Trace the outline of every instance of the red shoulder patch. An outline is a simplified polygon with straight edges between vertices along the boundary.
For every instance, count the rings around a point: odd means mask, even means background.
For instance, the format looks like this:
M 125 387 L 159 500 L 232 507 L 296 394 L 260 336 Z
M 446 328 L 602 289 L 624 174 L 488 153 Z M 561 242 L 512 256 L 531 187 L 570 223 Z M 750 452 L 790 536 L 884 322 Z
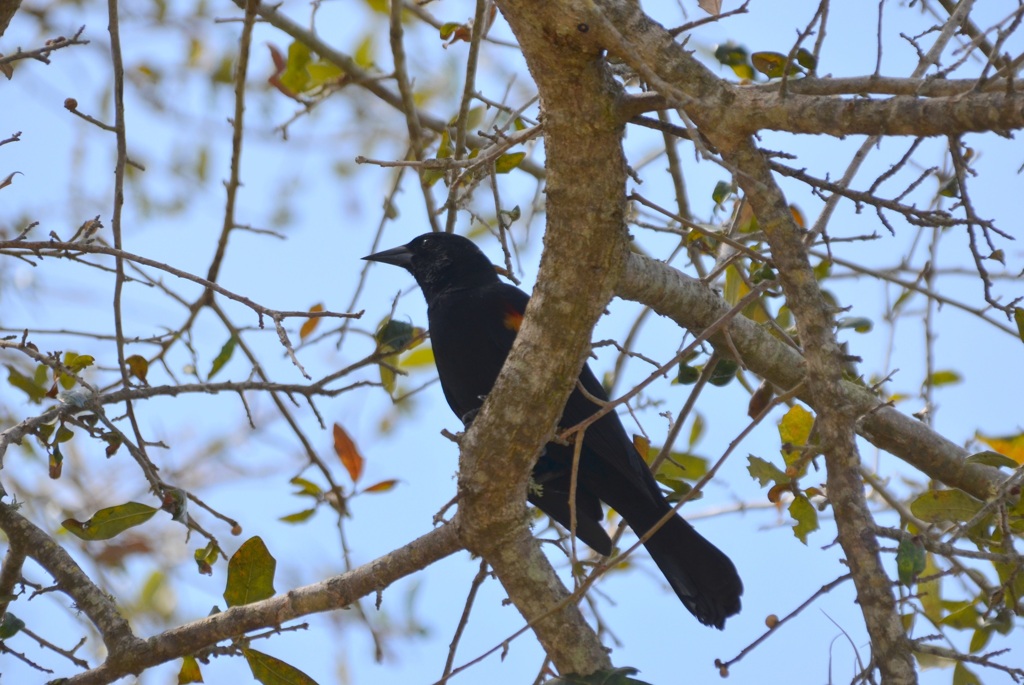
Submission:
M 517 310 L 510 304 L 506 303 L 504 308 L 503 321 L 503 325 L 510 330 L 518 332 L 521 326 L 524 317 L 522 313 Z

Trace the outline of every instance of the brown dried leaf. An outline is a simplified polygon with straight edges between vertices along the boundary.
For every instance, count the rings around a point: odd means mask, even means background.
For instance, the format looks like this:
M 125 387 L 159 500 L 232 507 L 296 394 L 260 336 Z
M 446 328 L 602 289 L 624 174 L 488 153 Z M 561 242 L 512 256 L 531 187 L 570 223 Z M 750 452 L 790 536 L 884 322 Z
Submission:
M 698 6 L 705 11 L 714 16 L 718 16 L 721 12 L 722 0 L 698 0 Z
M 359 452 L 354 443 L 347 433 L 339 424 L 335 423 L 333 427 L 334 448 L 351 478 L 354 483 L 358 481 L 362 473 L 365 461 Z

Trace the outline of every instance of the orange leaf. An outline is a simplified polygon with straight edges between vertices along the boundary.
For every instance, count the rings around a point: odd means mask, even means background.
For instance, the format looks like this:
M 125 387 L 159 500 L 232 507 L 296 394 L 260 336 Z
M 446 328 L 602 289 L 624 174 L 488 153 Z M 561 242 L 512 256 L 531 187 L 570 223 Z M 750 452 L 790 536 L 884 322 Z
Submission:
M 303 340 L 313 333 L 319 324 L 320 320 L 320 317 L 315 317 L 306 320 L 302 325 L 299 332 L 300 340 Z M 312 306 L 309 310 L 310 313 L 316 313 L 324 311 L 324 304 L 317 304 Z
M 343 428 L 336 422 L 333 426 L 334 448 L 351 478 L 354 483 L 358 481 L 362 473 L 365 460 L 361 455 L 352 440 Z
M 377 493 L 386 492 L 394 488 L 399 481 L 396 479 L 391 479 L 379 482 L 366 488 L 363 492 L 368 493 Z

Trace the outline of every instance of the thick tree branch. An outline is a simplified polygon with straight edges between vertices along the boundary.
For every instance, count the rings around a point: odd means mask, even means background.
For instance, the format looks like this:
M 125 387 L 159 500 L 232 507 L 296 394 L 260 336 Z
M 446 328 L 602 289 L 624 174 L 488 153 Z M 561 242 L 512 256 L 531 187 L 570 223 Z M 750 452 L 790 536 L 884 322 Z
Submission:
M 55 542 L 49 535 L 18 513 L 17 506 L 0 503 L 0 527 L 11 541 L 12 548 L 16 547 L 28 556 L 36 560 L 54 579 L 61 590 L 74 600 L 77 609 L 86 615 L 100 633 L 109 654 L 118 657 L 133 652 L 141 642 L 132 632 L 127 620 L 121 615 L 112 598 L 95 585 L 89 577 L 62 547 Z
M 787 305 L 793 313 L 804 351 L 807 392 L 816 410 L 815 428 L 825 460 L 829 501 L 835 514 L 838 536 L 857 589 L 858 600 L 872 644 L 872 656 L 885 683 L 917 683 L 915 664 L 906 644 L 906 638 L 889 579 L 882 564 L 878 540 L 872 533 L 874 522 L 866 503 L 854 430 L 856 415 L 842 391 L 842 352 L 835 337 L 835 325 L 831 310 L 817 284 L 804 241 L 783 194 L 773 179 L 768 161 L 751 139 L 709 134 L 726 161 L 738 169 L 736 180 L 750 203 L 772 250 L 772 256 L 785 292 Z
M 524 502 L 530 470 L 542 445 L 549 439 L 589 348 L 589 334 L 607 303 L 624 264 L 625 244 L 624 224 L 626 167 L 621 146 L 623 130 L 614 113 L 619 90 L 606 71 L 599 47 L 578 26 L 578 19 L 560 4 L 507 0 L 498 4 L 520 42 L 541 97 L 547 166 L 548 226 L 537 286 L 506 366 L 462 444 L 460 468 L 460 520 L 466 545 L 489 561 L 515 604 L 531 625 L 551 660 L 562 673 L 588 673 L 610 665 L 606 652 L 573 603 L 554 610 L 567 594 L 533 540 L 526 535 Z
M 383 590 L 396 581 L 421 569 L 461 549 L 454 525 L 445 525 L 375 560 L 340 575 L 259 602 L 237 607 L 177 627 L 143 641 L 136 642 L 130 651 L 120 653 L 96 668 L 67 679 L 65 685 L 96 685 L 109 683 L 128 675 L 137 674 L 153 666 L 196 653 L 219 642 L 239 637 L 252 630 L 275 626 L 314 613 L 345 608 L 360 598 Z
M 982 500 L 995 496 L 1004 477 L 998 469 L 978 464 L 966 463 L 967 451 L 937 433 L 925 424 L 904 414 L 885 403 L 863 386 L 850 382 L 842 382 L 844 400 L 858 418 L 857 432 L 874 445 L 896 456 L 950 487 L 959 488 Z M 624 276 L 617 289 L 618 296 L 649 306 L 659 314 L 696 333 L 713 325 L 729 311 L 728 303 L 708 287 L 665 264 L 637 254 L 630 254 Z M 721 353 L 730 354 L 733 349 L 740 353 L 743 367 L 768 380 L 780 389 L 787 390 L 800 384 L 804 377 L 804 360 L 801 354 L 753 321 L 744 317 L 734 317 L 722 332 L 712 336 L 710 340 Z M 797 395 L 814 408 L 813 398 L 804 390 Z
M 766 89 L 726 86 L 734 91 L 727 102 L 687 101 L 685 109 L 695 120 L 728 121 L 728 127 L 738 132 L 754 133 L 759 130 L 775 130 L 788 132 L 840 136 L 856 134 L 873 135 L 943 136 L 974 132 L 1006 132 L 1024 127 L 1024 94 L 1018 90 L 995 92 L 955 92 L 957 88 L 947 88 L 955 93 L 945 97 L 924 98 L 904 95 L 884 99 L 852 98 L 799 94 L 799 89 L 793 89 L 785 95 Z M 624 101 L 621 116 L 625 121 L 646 111 L 683 107 L 682 102 L 654 94 L 632 97 Z M 757 111 L 759 116 L 738 118 L 735 113 Z M 816 85 L 810 91 L 827 91 L 826 84 Z M 843 91 L 845 85 L 835 88 Z
M 769 245 L 789 306 L 795 317 L 805 358 L 804 383 L 811 404 L 817 409 L 815 427 L 826 462 L 829 499 L 836 516 L 838 536 L 858 592 L 858 599 L 872 643 L 873 661 L 886 683 L 916 683 L 916 674 L 890 584 L 880 558 L 878 541 L 871 532 L 873 521 L 865 499 L 853 429 L 858 416 L 842 388 L 842 355 L 834 334 L 833 316 L 819 288 L 808 259 L 807 247 L 765 158 L 749 136 L 773 118 L 764 115 L 779 97 L 772 96 L 755 108 L 738 104 L 747 95 L 716 80 L 674 41 L 666 30 L 643 14 L 638 5 L 610 0 L 598 2 L 599 14 L 594 17 L 602 41 L 657 89 L 663 89 L 672 106 L 684 110 L 721 154 L 755 213 Z M 859 109 L 861 101 L 838 101 L 827 117 L 834 122 Z M 873 122 L 883 127 L 878 133 L 897 133 L 888 116 Z M 906 97 L 892 99 L 901 106 L 930 105 Z M 818 99 L 787 95 L 786 102 L 818 103 Z M 1006 129 L 976 112 L 986 128 Z M 804 117 L 820 114 L 827 106 L 802 111 Z M 824 120 L 817 120 L 814 133 L 829 130 Z M 1024 115 L 1024 105 L 1011 109 L 1011 116 Z M 952 121 L 962 122 L 966 117 L 953 116 Z M 750 111 L 759 111 L 759 117 L 749 117 Z M 913 134 L 923 135 L 920 125 Z

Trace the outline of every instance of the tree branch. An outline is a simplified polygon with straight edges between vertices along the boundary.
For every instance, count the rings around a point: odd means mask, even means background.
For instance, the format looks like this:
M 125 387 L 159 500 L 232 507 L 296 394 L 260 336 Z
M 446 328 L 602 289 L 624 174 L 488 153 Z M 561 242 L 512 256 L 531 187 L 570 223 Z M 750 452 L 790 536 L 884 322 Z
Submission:
M 177 627 L 133 645 L 132 649 L 108 660 L 97 668 L 71 677 L 64 681 L 66 685 L 96 685 L 108 683 L 130 674 L 136 674 L 156 665 L 192 654 L 219 642 L 240 636 L 252 630 L 281 624 L 311 614 L 347 607 L 360 598 L 381 591 L 397 581 L 461 549 L 454 525 L 444 525 L 398 549 L 350 571 L 314 584 L 304 586 L 259 602 L 230 608 L 225 611 Z
M 78 610 L 85 614 L 101 634 L 104 644 L 113 659 L 133 652 L 142 641 L 132 633 L 129 623 L 121 614 L 110 596 L 94 584 L 90 578 L 62 547 L 55 542 L 48 534 L 17 512 L 17 506 L 0 503 L 0 527 L 11 541 L 12 548 L 16 546 L 28 556 L 36 560 L 55 580 L 61 591 L 73 599 Z
M 839 136 L 856 134 L 875 135 L 943 136 L 974 132 L 1006 132 L 1024 127 L 1024 93 L 1018 85 L 972 90 L 961 81 L 940 82 L 917 79 L 888 79 L 880 83 L 880 92 L 892 91 L 898 94 L 886 99 L 870 99 L 866 97 L 839 98 L 834 95 L 852 92 L 857 95 L 879 94 L 874 86 L 879 82 L 871 77 L 832 80 L 806 79 L 811 82 L 801 87 L 802 81 L 789 81 L 787 94 L 779 93 L 777 88 L 766 86 L 738 86 L 722 82 L 719 99 L 692 99 L 662 92 L 631 96 L 623 100 L 620 117 L 625 121 L 648 111 L 683 108 L 696 120 L 716 122 L 717 127 L 743 133 L 767 130 Z M 923 93 L 907 93 L 915 83 Z M 677 86 L 683 77 L 664 80 Z M 929 93 L 944 93 L 941 97 L 920 97 Z M 740 115 L 757 110 L 757 118 Z
M 858 418 L 856 431 L 873 444 L 921 470 L 930 477 L 984 500 L 996 495 L 1005 476 L 996 468 L 964 462 L 968 452 L 922 423 L 886 404 L 866 388 L 851 382 L 842 382 L 844 400 Z M 665 264 L 639 254 L 630 254 L 624 276 L 618 285 L 617 296 L 642 303 L 697 334 L 713 325 L 730 310 L 728 303 L 708 287 Z M 804 378 L 804 359 L 800 353 L 748 318 L 735 316 L 723 331 L 711 337 L 710 342 L 721 352 L 731 356 L 732 348 L 740 353 L 742 366 L 784 390 L 798 386 Z M 815 409 L 813 398 L 804 390 L 797 395 Z
M 588 351 L 591 330 L 609 300 L 624 263 L 625 235 L 624 229 L 626 167 L 622 149 L 622 125 L 616 120 L 615 105 L 620 91 L 606 71 L 599 46 L 578 27 L 578 19 L 561 3 L 537 3 L 524 0 L 505 0 L 498 3 L 520 43 L 541 97 L 547 166 L 548 226 L 537 286 L 507 363 L 462 443 L 460 466 L 460 525 L 466 546 L 485 557 L 560 672 L 585 674 L 610 666 L 608 655 L 574 603 L 561 602 L 568 594 L 525 527 L 525 494 L 530 471 L 543 444 L 549 440 Z

